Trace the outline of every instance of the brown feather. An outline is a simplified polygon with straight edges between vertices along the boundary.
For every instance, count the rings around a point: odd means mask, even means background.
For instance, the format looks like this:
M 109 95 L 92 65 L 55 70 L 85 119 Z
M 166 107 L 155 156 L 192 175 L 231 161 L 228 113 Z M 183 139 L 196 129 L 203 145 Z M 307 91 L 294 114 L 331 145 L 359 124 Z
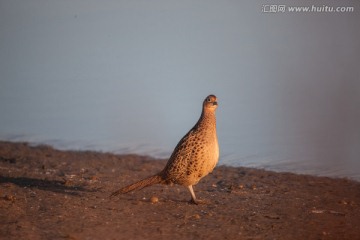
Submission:
M 109 196 L 111 197 L 116 196 L 120 194 L 124 194 L 135 190 L 139 190 L 146 187 L 163 182 L 163 180 L 160 175 L 155 175 L 139 181 L 135 183 L 122 188 L 114 192 Z

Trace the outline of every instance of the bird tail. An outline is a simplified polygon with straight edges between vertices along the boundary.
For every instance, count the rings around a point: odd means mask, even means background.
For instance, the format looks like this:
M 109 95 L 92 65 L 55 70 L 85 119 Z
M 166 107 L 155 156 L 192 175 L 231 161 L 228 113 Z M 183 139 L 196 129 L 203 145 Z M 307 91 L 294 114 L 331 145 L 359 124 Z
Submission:
M 135 190 L 139 190 L 146 187 L 156 184 L 160 183 L 163 181 L 160 175 L 155 175 L 142 180 L 122 188 L 114 192 L 109 196 L 111 197 L 116 196 L 120 194 L 124 194 Z

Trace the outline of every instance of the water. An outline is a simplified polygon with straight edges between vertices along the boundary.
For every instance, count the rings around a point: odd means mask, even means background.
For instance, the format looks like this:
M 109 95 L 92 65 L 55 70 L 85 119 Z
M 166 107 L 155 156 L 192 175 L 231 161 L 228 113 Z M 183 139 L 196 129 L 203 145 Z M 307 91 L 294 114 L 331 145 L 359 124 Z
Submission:
M 220 98 L 217 114 L 221 164 L 264 168 L 273 170 L 360 179 L 360 71 L 360 30 L 357 26 L 359 4 L 351 1 L 341 3 L 355 7 L 355 13 L 329 14 L 261 14 L 261 6 L 253 2 L 231 3 L 208 1 L 206 5 L 184 2 L 175 4 L 167 1 L 143 2 L 112 2 L 85 4 L 81 1 L 54 2 L 45 6 L 33 0 L 25 3 L 3 3 L 0 12 L 0 139 L 48 144 L 61 149 L 85 149 L 123 153 L 136 153 L 167 158 L 179 140 L 196 122 L 200 114 L 202 100 L 211 92 Z

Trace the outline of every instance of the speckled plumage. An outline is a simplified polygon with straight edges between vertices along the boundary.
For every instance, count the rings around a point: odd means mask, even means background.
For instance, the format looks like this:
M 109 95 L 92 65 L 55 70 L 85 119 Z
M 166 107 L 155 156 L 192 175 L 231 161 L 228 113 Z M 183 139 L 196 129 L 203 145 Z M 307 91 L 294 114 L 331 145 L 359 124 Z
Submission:
M 192 186 L 197 184 L 201 178 L 212 172 L 218 161 L 219 155 L 219 149 L 216 131 L 216 120 L 215 111 L 217 107 L 217 99 L 215 95 L 209 95 L 203 102 L 202 112 L 198 121 L 192 129 L 179 141 L 165 167 L 160 173 L 125 187 L 111 194 L 113 196 L 140 189 L 157 183 L 170 184 L 178 184 L 188 187 L 191 194 L 193 203 L 199 203 L 195 196 Z

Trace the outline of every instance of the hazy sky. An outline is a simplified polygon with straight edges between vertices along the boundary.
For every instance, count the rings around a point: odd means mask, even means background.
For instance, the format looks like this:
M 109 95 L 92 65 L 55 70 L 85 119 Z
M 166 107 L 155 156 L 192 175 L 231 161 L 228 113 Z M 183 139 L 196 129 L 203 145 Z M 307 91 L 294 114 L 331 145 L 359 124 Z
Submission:
M 360 142 L 360 27 L 360 6 L 359 1 L 247 1 L 192 1 L 54 0 L 0 0 L 0 138 L 18 135 L 40 140 L 83 141 L 102 146 L 109 145 L 133 148 L 147 148 L 168 152 L 195 122 L 200 114 L 202 100 L 211 92 L 219 96 L 218 123 L 219 136 L 224 158 L 231 155 L 233 160 L 270 158 L 293 158 L 298 154 L 308 152 L 309 156 L 299 156 L 299 159 L 328 158 L 353 162 L 360 154 L 357 146 Z M 354 13 L 262 13 L 263 4 L 294 6 L 354 6 Z

